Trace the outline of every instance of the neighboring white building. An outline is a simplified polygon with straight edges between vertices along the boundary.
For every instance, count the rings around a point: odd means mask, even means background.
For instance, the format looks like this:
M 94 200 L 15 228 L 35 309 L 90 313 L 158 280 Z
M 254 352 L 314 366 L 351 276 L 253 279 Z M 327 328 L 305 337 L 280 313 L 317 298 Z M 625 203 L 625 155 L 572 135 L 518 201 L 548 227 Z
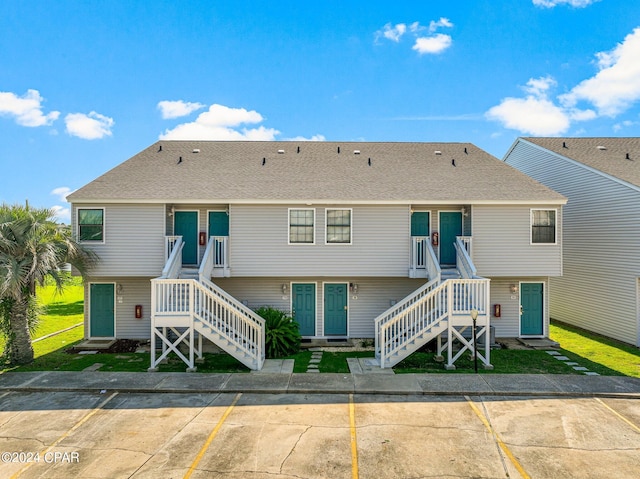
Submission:
M 551 279 L 550 317 L 640 347 L 640 138 L 519 138 L 504 157 L 505 162 L 568 197 L 568 203 L 564 210 L 564 273 L 562 277 Z
M 469 143 L 240 142 L 160 141 L 70 195 L 74 234 L 102 258 L 86 288 L 85 329 L 88 338 L 146 338 L 165 335 L 163 327 L 188 325 L 178 318 L 178 295 L 184 303 L 194 284 L 177 294 L 177 280 L 197 279 L 218 297 L 206 299 L 232 305 L 232 315 L 250 315 L 250 308 L 269 305 L 292 312 L 306 338 L 380 338 L 386 322 L 400 323 L 413 314 L 410 328 L 433 328 L 433 321 L 445 318 L 445 305 L 432 303 L 428 312 L 425 303 L 436 299 L 434 290 L 448 279 L 459 281 L 449 293 L 454 310 L 476 280 L 491 279 L 491 295 L 485 304 L 469 303 L 459 313 L 482 306 L 480 313 L 488 325 L 490 315 L 497 337 L 544 337 L 548 335 L 548 277 L 562 275 L 562 209 L 567 199 Z M 421 344 L 438 333 L 435 329 L 415 341 Z M 484 280 L 474 294 L 489 290 L 488 281 Z M 199 322 L 219 314 L 208 312 Z

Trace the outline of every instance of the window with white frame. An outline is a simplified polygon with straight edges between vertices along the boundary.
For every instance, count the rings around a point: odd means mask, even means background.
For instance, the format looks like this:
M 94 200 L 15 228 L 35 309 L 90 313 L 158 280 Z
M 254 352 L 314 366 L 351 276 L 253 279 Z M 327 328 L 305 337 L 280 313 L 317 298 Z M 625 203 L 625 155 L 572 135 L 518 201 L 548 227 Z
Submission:
M 326 243 L 339 244 L 351 244 L 351 223 L 352 209 L 326 209 Z
M 531 244 L 556 244 L 556 210 L 534 209 L 531 212 Z
M 315 209 L 289 209 L 289 244 L 314 244 Z
M 77 213 L 78 223 L 78 237 L 79 241 L 87 241 L 104 242 L 104 208 L 79 208 Z

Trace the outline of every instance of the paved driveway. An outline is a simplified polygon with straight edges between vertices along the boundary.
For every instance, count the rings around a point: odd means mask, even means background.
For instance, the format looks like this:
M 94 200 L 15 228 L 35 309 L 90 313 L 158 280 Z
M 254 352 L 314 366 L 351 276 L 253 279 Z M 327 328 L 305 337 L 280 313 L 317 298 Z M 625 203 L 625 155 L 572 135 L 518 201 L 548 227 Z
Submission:
M 640 399 L 455 396 L 440 397 L 331 394 L 202 394 L 148 393 L 8 392 L 0 395 L 0 477 L 93 478 L 182 478 L 364 478 L 475 477 L 488 478 L 637 478 L 640 470 Z

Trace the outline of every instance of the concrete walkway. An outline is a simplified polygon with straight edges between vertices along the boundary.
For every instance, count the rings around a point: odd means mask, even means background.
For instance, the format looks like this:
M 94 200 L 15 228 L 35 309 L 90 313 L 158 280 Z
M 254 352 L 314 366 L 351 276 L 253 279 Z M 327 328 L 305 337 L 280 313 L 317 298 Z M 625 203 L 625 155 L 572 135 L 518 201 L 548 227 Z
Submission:
M 398 374 L 394 375 L 365 373 L 339 374 L 318 374 L 279 372 L 263 372 L 255 374 L 231 373 L 208 374 L 204 373 L 178 373 L 74 372 L 48 371 L 44 372 L 8 372 L 0 375 L 0 393 L 13 391 L 26 392 L 59 391 L 100 392 L 189 393 L 239 393 L 292 394 L 296 393 L 311 394 L 352 393 L 357 394 L 442 395 L 561 396 L 577 397 L 581 396 L 626 397 L 640 398 L 640 378 L 611 376 L 485 374 Z

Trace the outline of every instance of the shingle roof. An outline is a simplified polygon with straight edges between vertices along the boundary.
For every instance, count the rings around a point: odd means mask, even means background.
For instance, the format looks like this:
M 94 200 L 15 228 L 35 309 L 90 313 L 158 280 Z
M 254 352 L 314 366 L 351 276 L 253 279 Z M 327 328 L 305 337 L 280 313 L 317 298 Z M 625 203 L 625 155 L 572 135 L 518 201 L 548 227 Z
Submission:
M 407 203 L 459 201 L 474 202 L 564 202 L 565 198 L 470 143 L 294 142 L 159 141 L 70 195 L 69 200 L 73 202 L 103 201 L 224 203 L 243 202 L 332 202 L 403 202 Z
M 628 138 L 604 137 L 595 137 L 593 138 L 522 138 L 525 140 L 563 156 L 579 162 L 636 186 L 640 186 L 640 138 L 636 137 Z

